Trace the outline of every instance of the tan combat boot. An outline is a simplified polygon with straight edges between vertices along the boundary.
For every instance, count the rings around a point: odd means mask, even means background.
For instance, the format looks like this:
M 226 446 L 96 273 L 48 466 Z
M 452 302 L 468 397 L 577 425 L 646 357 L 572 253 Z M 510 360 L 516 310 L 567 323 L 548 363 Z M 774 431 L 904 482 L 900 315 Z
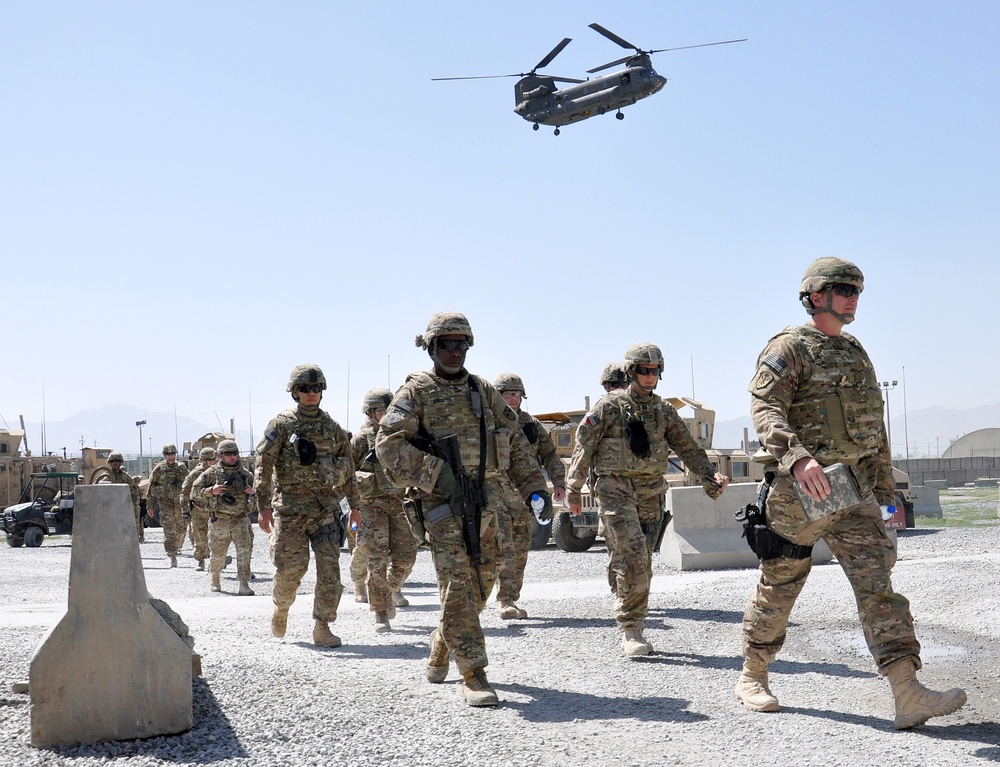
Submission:
M 391 630 L 390 620 L 386 611 L 380 611 L 375 613 L 375 633 L 381 633 L 390 632 Z
M 212 573 L 211 578 L 211 592 L 221 592 L 220 574 L 216 573 Z
M 204 571 L 205 569 L 205 561 L 203 557 L 202 559 L 198 559 L 198 564 L 196 569 L 199 571 Z
M 170 562 L 170 566 L 171 568 L 175 568 L 178 566 L 177 561 L 177 555 L 175 554 L 170 554 L 169 557 Z
M 394 591 L 391 596 L 393 605 L 396 607 L 406 607 L 410 605 L 409 601 L 402 595 L 401 591 Z
M 314 621 L 313 640 L 314 644 L 323 647 L 339 647 L 342 643 L 340 638 L 332 633 L 327 622 L 317 619 Z
M 913 661 L 908 658 L 896 663 L 888 669 L 887 676 L 890 682 L 895 700 L 895 729 L 907 729 L 922 724 L 932 717 L 950 714 L 956 711 L 967 702 L 966 692 L 958 687 L 942 692 L 937 692 L 924 687 L 916 678 L 916 669 Z
M 500 618 L 504 620 L 519 619 L 523 619 L 528 617 L 528 612 L 520 608 L 513 602 L 509 601 L 501 602 L 500 614 Z
M 622 642 L 622 649 L 625 657 L 638 657 L 650 655 L 651 646 L 646 643 L 642 637 L 641 631 L 633 629 L 627 629 L 623 631 Z
M 497 705 L 499 701 L 495 691 L 487 680 L 485 669 L 481 667 L 463 672 L 462 692 L 468 704 L 474 707 L 492 706 Z
M 765 660 L 745 658 L 742 672 L 735 689 L 735 694 L 743 703 L 747 710 L 759 712 L 774 712 L 779 710 L 779 704 L 777 698 L 770 692 L 768 678 L 768 665 Z
M 354 599 L 356 603 L 368 603 L 367 589 L 364 583 L 359 584 L 355 582 L 354 589 Z
M 449 650 L 445 642 L 436 628 L 431 637 L 430 653 L 426 670 L 426 677 L 428 681 L 434 684 L 438 684 L 444 682 L 447 676 L 449 669 Z
M 238 595 L 241 596 L 252 596 L 256 594 L 249 586 L 248 581 L 241 581 L 239 586 Z
M 275 605 L 272 615 L 271 622 L 272 632 L 274 636 L 280 638 L 284 637 L 286 633 L 288 612 L 287 608 L 282 608 Z

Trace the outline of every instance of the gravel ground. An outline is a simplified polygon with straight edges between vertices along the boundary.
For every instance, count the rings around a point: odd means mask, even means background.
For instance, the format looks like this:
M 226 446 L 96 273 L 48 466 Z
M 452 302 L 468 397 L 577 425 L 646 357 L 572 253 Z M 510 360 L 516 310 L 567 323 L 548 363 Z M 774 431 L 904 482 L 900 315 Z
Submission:
M 196 572 L 191 556 L 181 556 L 179 569 L 168 569 L 158 531 L 151 531 L 141 549 L 149 593 L 168 601 L 188 623 L 202 657 L 204 676 L 194 680 L 195 728 L 179 736 L 40 750 L 29 747 L 29 696 L 11 692 L 10 682 L 27 681 L 28 663 L 45 632 L 65 611 L 70 540 L 49 538 L 39 550 L 0 548 L 0 630 L 4 651 L 0 656 L 0 765 L 268 765 L 504 765 L 784 765 L 954 765 L 1000 761 L 1000 717 L 997 607 L 1000 584 L 1000 527 L 916 529 L 900 535 L 895 586 L 910 598 L 925 661 L 922 682 L 935 687 L 963 686 L 970 696 L 965 709 L 906 733 L 893 730 L 890 686 L 876 673 L 864 643 L 848 583 L 837 565 L 815 567 L 793 613 L 787 646 L 772 668 L 772 688 L 783 704 L 780 714 L 745 713 L 732 693 L 739 671 L 740 619 L 757 572 L 748 570 L 676 573 L 657 566 L 646 636 L 658 650 L 647 659 L 622 659 L 605 576 L 606 552 L 600 544 L 584 554 L 566 554 L 552 547 L 531 554 L 521 604 L 532 618 L 503 623 L 493 602 L 483 615 L 491 661 L 489 676 L 503 702 L 497 709 L 472 710 L 461 701 L 454 669 L 445 685 L 429 685 L 422 676 L 430 636 L 438 610 L 430 555 L 423 550 L 405 591 L 413 606 L 399 611 L 390 634 L 375 635 L 372 615 L 346 592 L 334 630 L 345 640 L 342 648 L 323 651 L 310 645 L 313 569 L 305 578 L 283 641 L 269 635 L 271 576 L 265 537 L 257 530 L 255 597 L 236 598 L 235 572 L 224 573 L 222 594 L 210 594 L 208 574 Z

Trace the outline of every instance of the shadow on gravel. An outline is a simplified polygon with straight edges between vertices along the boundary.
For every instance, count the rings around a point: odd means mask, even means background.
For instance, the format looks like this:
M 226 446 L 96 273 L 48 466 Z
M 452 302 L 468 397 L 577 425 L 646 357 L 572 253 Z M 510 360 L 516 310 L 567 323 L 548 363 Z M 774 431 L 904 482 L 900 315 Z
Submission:
M 1000 762 L 1000 723 L 994 722 L 984 722 L 953 726 L 926 724 L 911 731 L 936 740 L 958 742 L 983 743 L 991 745 L 971 751 L 970 756 L 993 762 Z
M 687 608 L 659 608 L 648 610 L 647 625 L 651 625 L 648 618 L 670 618 L 682 620 L 704 621 L 730 624 L 741 623 L 743 618 L 743 611 L 706 610 Z
M 429 653 L 429 638 L 431 630 L 424 630 L 399 631 L 395 630 L 391 634 L 405 634 L 420 637 L 423 641 L 415 643 L 395 644 L 370 644 L 354 641 L 336 648 L 324 648 L 305 641 L 288 643 L 298 648 L 316 653 L 316 663 L 324 663 L 327 657 L 333 660 L 359 659 L 364 660 L 376 659 L 385 660 L 426 660 Z
M 504 698 L 502 707 L 514 710 L 526 721 L 538 723 L 568 722 L 598 720 L 632 720 L 656 722 L 697 722 L 706 721 L 710 718 L 703 714 L 686 710 L 691 701 L 678 698 L 660 697 L 628 698 L 618 698 L 515 684 L 506 685 L 494 684 L 497 689 L 529 697 L 530 701 L 516 701 Z
M 613 627 L 614 623 L 613 618 L 602 617 L 598 618 L 530 618 L 507 622 L 505 622 L 498 627 L 491 627 L 483 626 L 485 636 L 502 636 L 507 637 L 525 634 L 527 630 L 552 628 L 565 629 L 592 629 Z
M 912 528 L 904 530 L 898 530 L 896 535 L 904 537 L 921 537 L 935 534 L 942 532 L 943 528 Z
M 103 743 L 45 749 L 66 758 L 77 757 L 101 757 L 105 759 L 116 759 L 137 756 L 157 761 L 196 765 L 249 757 L 248 753 L 240 743 L 232 726 L 220 707 L 208 684 L 202 678 L 194 678 L 193 683 L 193 728 L 185 733 L 133 741 L 112 741 Z

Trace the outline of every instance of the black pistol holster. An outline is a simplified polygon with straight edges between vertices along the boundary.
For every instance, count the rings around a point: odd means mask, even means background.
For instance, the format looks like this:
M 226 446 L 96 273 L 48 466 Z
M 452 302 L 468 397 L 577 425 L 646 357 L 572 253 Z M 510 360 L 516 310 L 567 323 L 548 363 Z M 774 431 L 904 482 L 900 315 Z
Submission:
M 742 522 L 744 530 L 743 535 L 752 551 L 763 561 L 784 557 L 792 559 L 806 559 L 812 556 L 812 546 L 797 545 L 778 535 L 768 526 L 766 518 L 766 500 L 775 477 L 774 472 L 765 472 L 765 478 L 760 490 L 756 504 L 751 503 L 735 512 L 734 517 L 737 521 Z

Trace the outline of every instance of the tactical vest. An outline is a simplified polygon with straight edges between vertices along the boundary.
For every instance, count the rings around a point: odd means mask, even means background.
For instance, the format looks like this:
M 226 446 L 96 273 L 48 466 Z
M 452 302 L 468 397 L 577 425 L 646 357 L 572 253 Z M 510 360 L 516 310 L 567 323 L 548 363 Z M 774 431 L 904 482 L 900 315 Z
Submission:
M 188 472 L 185 466 L 177 461 L 172 465 L 164 461 L 158 464 L 153 468 L 157 475 L 157 482 L 154 486 L 158 493 L 162 493 L 168 496 L 179 498 L 181 488 Z
M 602 420 L 607 419 L 602 438 L 596 448 L 592 462 L 592 468 L 597 475 L 643 476 L 662 475 L 668 471 L 670 447 L 665 435 L 667 427 L 667 408 L 673 408 L 654 393 L 644 403 L 631 397 L 627 389 L 612 391 L 598 402 L 598 414 Z M 641 422 L 649 439 L 650 453 L 649 458 L 639 458 L 631 448 L 627 430 L 628 423 L 634 420 Z
M 473 411 L 471 399 L 471 389 L 467 381 L 457 384 L 443 384 L 426 371 L 410 374 L 408 380 L 422 407 L 422 424 L 432 437 L 436 439 L 454 434 L 458 438 L 463 463 L 466 469 L 474 478 L 477 474 L 480 462 L 480 418 Z M 510 453 L 512 433 L 509 427 L 497 424 L 495 413 L 487 401 L 486 386 L 481 378 L 475 377 L 481 397 L 487 437 L 486 476 L 496 476 L 510 467 L 511 457 Z
M 856 465 L 859 459 L 877 453 L 882 443 L 883 425 L 882 399 L 873 367 L 866 353 L 854 337 L 847 334 L 831 337 L 809 326 L 796 326 L 785 330 L 781 335 L 788 336 L 802 351 L 809 365 L 794 395 L 788 411 L 788 422 L 802 445 L 825 466 L 838 461 Z
M 251 511 L 252 497 L 247 495 L 245 491 L 247 487 L 253 487 L 253 477 L 241 463 L 233 467 L 215 465 L 206 469 L 201 477 L 203 486 L 207 489 L 217 484 L 225 484 L 228 492 L 237 502 L 233 504 L 229 504 L 222 500 L 221 496 L 211 496 L 210 500 L 206 499 L 208 506 L 216 516 L 241 516 Z
M 355 483 L 358 493 L 362 500 L 368 500 L 383 497 L 392 494 L 397 494 L 402 498 L 402 494 L 392 482 L 381 463 L 363 460 L 357 468 L 355 476 Z M 377 428 L 367 424 L 359 432 L 357 437 L 363 437 L 367 446 L 365 457 L 371 455 L 374 449 L 377 432 Z
M 340 484 L 344 478 L 338 477 L 335 462 L 339 452 L 337 442 L 344 439 L 344 435 L 335 422 L 324 410 L 315 418 L 304 418 L 295 410 L 287 410 L 279 414 L 272 422 L 274 437 L 272 441 L 278 445 L 275 469 L 277 487 L 284 494 L 309 494 L 317 491 L 328 492 Z M 306 438 L 314 442 L 317 457 L 313 463 L 307 466 L 302 465 L 293 439 Z

